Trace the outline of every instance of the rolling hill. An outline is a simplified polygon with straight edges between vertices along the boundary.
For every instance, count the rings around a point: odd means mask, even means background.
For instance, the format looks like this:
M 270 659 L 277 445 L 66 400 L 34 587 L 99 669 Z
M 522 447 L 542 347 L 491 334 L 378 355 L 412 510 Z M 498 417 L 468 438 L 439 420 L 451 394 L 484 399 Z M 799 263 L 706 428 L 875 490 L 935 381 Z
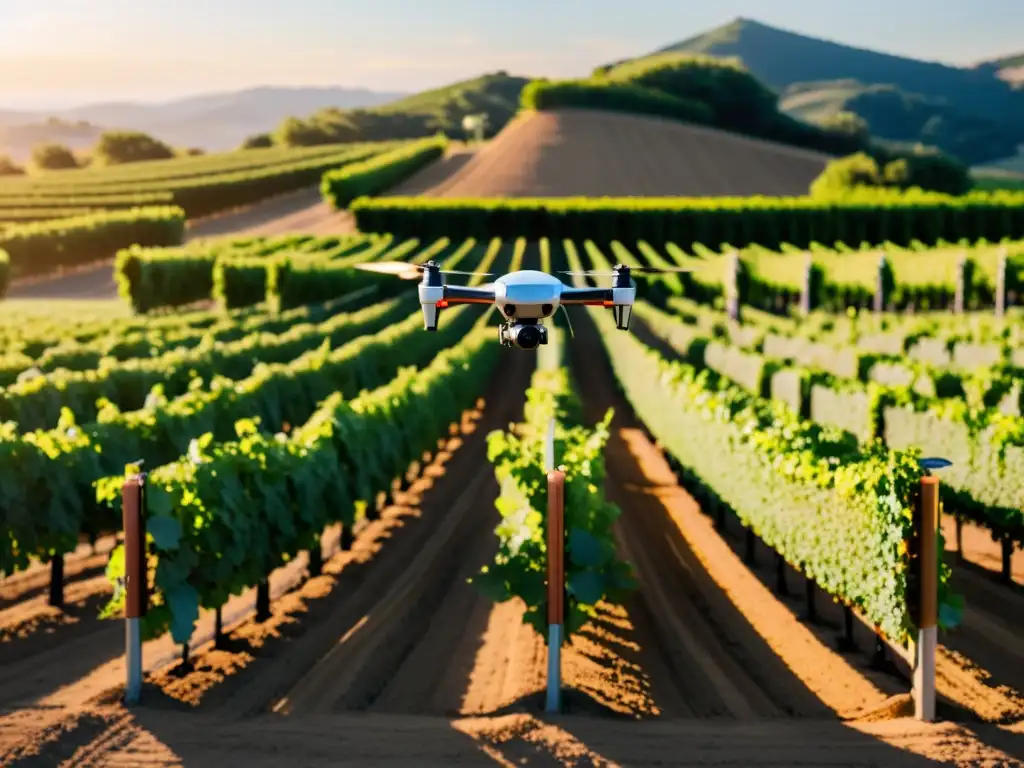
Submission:
M 388 194 L 454 198 L 473 197 L 563 197 L 803 195 L 830 159 L 827 155 L 662 118 L 580 109 L 563 109 L 539 112 L 524 112 L 507 125 L 495 139 L 474 153 L 454 155 L 441 167 L 429 166 Z
M 780 93 L 782 110 L 805 119 L 823 120 L 844 110 L 863 116 L 875 137 L 903 142 L 920 142 L 944 149 L 970 163 L 980 163 L 1013 154 L 1015 145 L 1024 142 L 1024 94 L 999 77 L 999 69 L 993 66 L 962 68 L 867 50 L 779 29 L 743 17 L 723 26 L 645 54 L 641 59 L 666 53 L 687 53 L 739 58 L 754 75 Z
M 209 150 L 221 150 L 235 147 L 247 136 L 271 129 L 289 115 L 306 114 L 325 107 L 353 108 L 378 106 L 404 97 L 409 94 L 370 91 L 365 89 L 334 87 L 265 87 L 197 95 L 152 104 L 127 102 L 101 103 L 43 113 L 0 109 L 0 152 L 7 152 L 20 161 L 27 157 L 33 145 L 46 141 L 57 141 L 79 149 L 91 144 L 103 129 L 112 128 L 139 130 L 153 135 L 175 146 L 194 146 Z

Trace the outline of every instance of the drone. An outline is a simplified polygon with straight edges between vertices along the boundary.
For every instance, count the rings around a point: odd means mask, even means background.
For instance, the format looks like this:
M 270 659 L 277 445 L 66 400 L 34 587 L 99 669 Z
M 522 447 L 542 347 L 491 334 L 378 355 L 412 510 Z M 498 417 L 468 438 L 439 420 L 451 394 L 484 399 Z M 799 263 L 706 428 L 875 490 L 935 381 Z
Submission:
M 503 323 L 499 328 L 499 339 L 502 346 L 531 350 L 548 343 L 548 332 L 542 321 L 553 316 L 559 307 L 564 311 L 571 335 L 572 327 L 566 306 L 579 305 L 612 308 L 618 330 L 628 331 L 636 292 L 636 285 L 632 278 L 633 274 L 646 275 L 693 271 L 687 268 L 657 268 L 616 265 L 611 272 L 597 271 L 563 271 L 558 274 L 614 278 L 612 288 L 577 288 L 566 285 L 556 276 L 543 271 L 523 270 L 507 274 L 490 283 L 477 287 L 446 284 L 444 275 L 488 276 L 492 274 L 442 269 L 434 260 L 420 264 L 397 262 L 372 262 L 356 265 L 359 269 L 392 275 L 405 280 L 421 279 L 418 291 L 426 331 L 436 331 L 440 311 L 454 304 L 494 304 L 503 317 Z

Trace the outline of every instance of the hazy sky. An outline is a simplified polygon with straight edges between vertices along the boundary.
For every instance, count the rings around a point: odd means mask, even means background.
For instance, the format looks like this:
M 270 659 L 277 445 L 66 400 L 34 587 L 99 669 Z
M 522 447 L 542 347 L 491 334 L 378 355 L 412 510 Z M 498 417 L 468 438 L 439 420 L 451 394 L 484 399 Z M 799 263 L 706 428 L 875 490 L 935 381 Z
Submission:
M 864 47 L 949 63 L 969 63 L 1024 48 L 1024 0 L 511 0 L 107 0 L 0 0 L 0 107 L 54 106 L 117 98 L 156 100 L 183 94 L 260 85 L 344 85 L 386 90 L 416 90 L 499 69 L 522 75 L 585 76 L 595 64 L 657 48 L 742 16 L 788 29 Z

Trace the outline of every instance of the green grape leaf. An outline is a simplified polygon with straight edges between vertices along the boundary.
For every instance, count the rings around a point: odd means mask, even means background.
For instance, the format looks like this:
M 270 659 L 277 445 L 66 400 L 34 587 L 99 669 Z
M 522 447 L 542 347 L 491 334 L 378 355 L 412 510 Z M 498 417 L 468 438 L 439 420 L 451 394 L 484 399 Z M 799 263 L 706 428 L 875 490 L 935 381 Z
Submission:
M 163 515 L 157 515 L 146 519 L 146 532 L 152 535 L 154 544 L 161 550 L 168 551 L 177 549 L 180 543 L 182 532 L 181 523 L 175 518 Z
M 583 570 L 570 575 L 568 579 L 568 587 L 570 592 L 582 604 L 594 605 L 600 601 L 604 593 L 604 585 L 600 574 L 591 570 Z
M 188 642 L 192 635 L 195 623 L 198 619 L 199 613 L 199 593 L 190 584 L 182 583 L 173 589 L 164 593 L 164 597 L 171 612 L 171 632 L 175 643 L 182 644 Z
M 568 550 L 573 565 L 585 568 L 597 568 L 607 561 L 609 554 L 607 544 L 600 540 L 589 531 L 575 526 L 568 534 Z

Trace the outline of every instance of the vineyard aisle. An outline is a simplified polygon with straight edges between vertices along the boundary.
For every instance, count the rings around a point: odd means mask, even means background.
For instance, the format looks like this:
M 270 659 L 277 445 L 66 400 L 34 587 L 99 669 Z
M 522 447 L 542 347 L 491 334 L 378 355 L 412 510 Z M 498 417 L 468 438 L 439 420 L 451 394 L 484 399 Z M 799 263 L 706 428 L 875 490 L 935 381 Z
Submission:
M 189 673 L 150 675 L 143 706 L 131 711 L 95 696 L 124 674 L 119 657 L 89 676 L 43 694 L 41 659 L 24 658 L 26 669 L 0 684 L 26 706 L 0 718 L 0 743 L 17 750 L 0 757 L 3 765 L 271 766 L 288 759 L 302 765 L 767 765 L 928 765 L 933 758 L 964 764 L 1016 764 L 961 725 L 890 722 L 844 725 L 831 711 L 847 716 L 884 702 L 887 694 L 813 639 L 772 598 L 753 591 L 742 566 L 720 552 L 695 551 L 671 527 L 682 499 L 667 469 L 629 421 L 628 408 L 614 395 L 609 373 L 592 355 L 601 345 L 588 321 L 579 328 L 572 352 L 588 373 L 578 377 L 592 418 L 612 404 L 619 415 L 608 455 L 609 495 L 627 510 L 619 527 L 619 546 L 637 565 L 641 590 L 624 605 L 604 605 L 601 617 L 568 648 L 564 661 L 567 714 L 552 718 L 541 711 L 546 660 L 544 643 L 522 624 L 518 604 L 492 605 L 464 580 L 494 556 L 497 483 L 483 458 L 487 433 L 520 418 L 533 355 L 507 349 L 507 366 L 484 395 L 488 407 L 458 447 L 358 536 L 353 551 L 328 560 L 324 574 L 273 605 L 273 618 L 263 626 L 247 620 L 231 632 L 225 650 L 198 649 Z M 66 671 L 74 650 L 64 649 Z
M 245 236 L 272 236 L 293 233 L 299 233 L 323 236 L 355 232 L 354 221 L 348 213 L 333 211 L 321 198 L 318 186 L 276 197 L 241 209 L 189 222 L 185 242 L 212 237 Z M 55 277 L 12 283 L 7 297 L 20 299 L 112 299 L 117 297 L 117 290 L 113 275 L 113 258 L 107 261 L 92 265 Z

